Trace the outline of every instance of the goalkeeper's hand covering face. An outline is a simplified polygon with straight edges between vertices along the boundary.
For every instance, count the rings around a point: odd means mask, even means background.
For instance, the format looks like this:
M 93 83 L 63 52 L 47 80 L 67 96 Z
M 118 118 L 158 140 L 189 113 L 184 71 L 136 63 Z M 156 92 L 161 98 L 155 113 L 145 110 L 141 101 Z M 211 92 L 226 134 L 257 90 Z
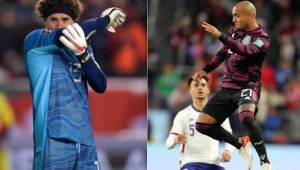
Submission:
M 86 52 L 87 44 L 84 32 L 80 26 L 76 23 L 73 24 L 69 25 L 64 29 L 63 28 L 62 34 L 59 38 L 59 39 L 63 45 L 71 51 L 74 55 L 79 56 Z

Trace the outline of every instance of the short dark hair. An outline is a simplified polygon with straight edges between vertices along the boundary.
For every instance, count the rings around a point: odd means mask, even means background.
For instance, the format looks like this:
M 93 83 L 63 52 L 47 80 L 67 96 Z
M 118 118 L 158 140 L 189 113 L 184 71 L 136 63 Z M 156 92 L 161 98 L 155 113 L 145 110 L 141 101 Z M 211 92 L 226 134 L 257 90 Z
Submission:
M 75 21 L 77 21 L 80 17 L 83 11 L 83 4 L 79 1 L 81 0 L 39 0 L 36 2 L 35 9 L 35 10 L 38 15 L 38 17 L 44 21 L 46 20 L 48 16 L 47 11 L 51 8 L 57 6 L 61 6 L 69 8 L 71 13 L 70 17 Z
M 187 79 L 188 86 L 189 88 L 193 80 L 192 76 L 189 76 Z M 209 83 L 209 78 L 207 76 L 203 76 L 205 77 L 201 77 L 208 83 Z

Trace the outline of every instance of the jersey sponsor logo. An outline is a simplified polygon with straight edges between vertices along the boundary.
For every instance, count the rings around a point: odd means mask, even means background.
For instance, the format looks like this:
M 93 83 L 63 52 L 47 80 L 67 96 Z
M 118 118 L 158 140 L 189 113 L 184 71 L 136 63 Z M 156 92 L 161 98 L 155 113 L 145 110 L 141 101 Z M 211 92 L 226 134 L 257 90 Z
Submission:
M 242 43 L 246 45 L 248 45 L 249 44 L 251 40 L 251 36 L 247 35 L 242 39 Z

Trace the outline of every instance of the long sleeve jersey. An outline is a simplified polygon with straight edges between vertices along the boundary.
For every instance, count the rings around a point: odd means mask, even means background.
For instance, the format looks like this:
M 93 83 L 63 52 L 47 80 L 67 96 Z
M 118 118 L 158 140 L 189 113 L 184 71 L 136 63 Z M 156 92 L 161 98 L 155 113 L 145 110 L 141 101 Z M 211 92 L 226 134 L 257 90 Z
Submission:
M 261 71 L 261 67 L 263 63 L 266 53 L 269 48 L 270 42 L 270 38 L 268 34 L 260 26 L 254 30 L 250 31 L 244 31 L 237 29 L 234 27 L 230 29 L 227 35 L 222 34 L 220 38 L 224 45 L 222 49 L 217 53 L 203 69 L 205 71 L 208 73 L 215 69 L 218 66 L 225 60 L 225 67 L 221 85 L 223 88 L 236 89 L 240 89 L 250 86 L 260 87 Z
M 34 145 L 35 153 L 43 151 L 45 144 L 46 136 L 57 138 L 64 139 L 78 143 L 94 146 L 95 144 L 92 133 L 91 120 L 91 114 L 88 105 L 88 92 L 87 83 L 97 92 L 104 92 L 106 88 L 106 77 L 97 63 L 94 58 L 92 48 L 89 46 L 87 50 L 90 56 L 89 60 L 84 63 L 80 63 L 75 56 L 62 46 L 58 39 L 61 34 L 61 30 L 56 30 L 50 31 L 43 29 L 37 29 L 28 34 L 24 42 L 24 48 L 25 58 L 29 76 L 33 104 L 34 120 Z M 103 31 L 108 22 L 106 18 L 97 17 L 86 21 L 80 24 L 86 35 L 94 31 Z

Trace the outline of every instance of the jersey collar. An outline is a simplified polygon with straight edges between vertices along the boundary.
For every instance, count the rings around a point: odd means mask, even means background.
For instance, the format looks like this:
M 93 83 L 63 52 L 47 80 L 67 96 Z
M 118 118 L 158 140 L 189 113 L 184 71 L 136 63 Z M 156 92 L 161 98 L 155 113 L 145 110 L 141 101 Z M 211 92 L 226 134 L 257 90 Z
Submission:
M 202 112 L 202 110 L 197 109 L 192 103 L 191 106 L 194 110 L 198 112 Z

